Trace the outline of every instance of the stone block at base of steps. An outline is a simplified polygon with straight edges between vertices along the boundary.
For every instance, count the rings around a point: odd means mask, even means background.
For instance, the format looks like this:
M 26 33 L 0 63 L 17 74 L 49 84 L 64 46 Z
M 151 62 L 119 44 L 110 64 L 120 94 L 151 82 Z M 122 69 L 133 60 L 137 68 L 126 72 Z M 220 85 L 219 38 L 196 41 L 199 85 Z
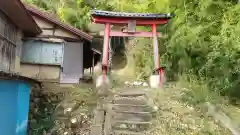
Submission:
M 112 124 L 112 129 L 117 130 L 133 131 L 145 131 L 150 127 L 152 123 L 151 122 L 147 122 L 131 121 L 114 121 Z
M 90 134 L 88 135 L 102 135 L 102 125 L 92 125 L 90 130 Z
M 152 114 L 148 112 L 130 112 L 124 111 L 126 112 L 114 112 L 112 118 L 115 120 L 126 121 L 124 120 L 137 121 L 142 122 L 146 121 L 150 121 L 152 118 Z
M 149 102 L 147 98 L 144 96 L 139 96 L 137 97 L 115 97 L 113 101 L 114 104 L 123 104 L 127 105 L 125 104 L 132 105 L 148 105 L 148 101 Z
M 143 91 L 136 90 L 132 91 L 124 91 L 120 93 L 116 94 L 119 96 L 124 97 L 133 97 L 142 96 L 146 96 L 147 95 L 147 91 Z

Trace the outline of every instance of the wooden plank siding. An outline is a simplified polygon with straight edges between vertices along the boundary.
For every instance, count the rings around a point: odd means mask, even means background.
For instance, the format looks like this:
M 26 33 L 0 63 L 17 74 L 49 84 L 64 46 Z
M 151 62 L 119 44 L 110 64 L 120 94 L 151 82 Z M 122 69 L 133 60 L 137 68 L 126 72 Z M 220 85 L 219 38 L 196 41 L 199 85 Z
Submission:
M 16 46 L 17 41 L 18 31 L 17 27 L 15 26 L 13 22 L 10 21 L 5 14 L 0 11 L 0 70 L 7 71 L 14 71 L 15 67 L 16 50 L 17 44 Z
M 81 41 L 82 39 L 78 36 L 70 31 L 61 27 L 58 25 L 50 21 L 45 19 L 45 18 L 34 15 L 32 15 L 34 19 L 40 28 L 41 28 L 42 32 L 40 35 L 37 36 L 40 38 L 53 38 L 69 40 L 74 41 Z

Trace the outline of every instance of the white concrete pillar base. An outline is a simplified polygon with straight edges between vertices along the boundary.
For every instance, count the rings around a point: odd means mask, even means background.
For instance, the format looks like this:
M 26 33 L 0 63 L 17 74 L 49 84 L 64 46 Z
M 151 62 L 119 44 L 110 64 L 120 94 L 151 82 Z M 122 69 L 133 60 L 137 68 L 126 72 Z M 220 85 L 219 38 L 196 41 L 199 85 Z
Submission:
M 96 88 L 102 87 L 103 86 L 107 86 L 111 85 L 110 77 L 108 76 L 101 75 L 97 77 L 96 80 Z
M 160 88 L 161 87 L 160 80 L 160 75 L 151 75 L 149 79 L 149 84 L 151 88 Z

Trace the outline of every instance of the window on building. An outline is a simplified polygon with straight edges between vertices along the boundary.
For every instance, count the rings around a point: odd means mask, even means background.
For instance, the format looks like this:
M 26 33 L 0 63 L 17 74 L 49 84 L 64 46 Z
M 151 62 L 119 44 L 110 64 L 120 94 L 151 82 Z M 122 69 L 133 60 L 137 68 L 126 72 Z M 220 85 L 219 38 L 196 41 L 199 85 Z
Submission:
M 7 16 L 0 11 L 0 70 L 7 71 L 13 71 L 15 66 L 16 49 L 17 35 L 17 28 L 7 17 Z

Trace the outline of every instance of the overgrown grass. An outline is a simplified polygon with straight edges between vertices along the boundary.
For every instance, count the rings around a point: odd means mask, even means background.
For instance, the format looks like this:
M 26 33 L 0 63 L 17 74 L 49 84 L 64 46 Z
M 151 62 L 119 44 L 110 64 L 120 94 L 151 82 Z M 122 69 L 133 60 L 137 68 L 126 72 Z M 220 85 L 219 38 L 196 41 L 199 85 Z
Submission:
M 216 91 L 212 91 L 209 87 L 205 82 L 204 80 L 196 79 L 196 77 L 187 75 L 182 75 L 177 82 L 177 87 L 184 89 L 184 91 L 183 100 L 187 102 L 192 105 L 197 105 L 208 102 L 213 102 L 211 103 L 220 102 L 221 97 L 220 94 Z
M 216 122 L 210 117 L 206 114 L 206 110 L 201 103 L 210 100 L 216 100 L 214 99 L 208 98 L 208 92 L 203 89 L 199 91 L 196 90 L 202 87 L 200 85 L 195 88 L 192 82 L 192 86 L 188 85 L 187 81 L 183 80 L 176 83 L 172 83 L 174 84 L 167 87 L 168 88 L 153 91 L 152 96 L 155 100 L 156 105 L 158 105 L 159 110 L 157 114 L 156 122 L 152 128 L 149 132 L 150 135 L 191 135 L 189 134 L 196 135 L 194 134 L 201 135 L 207 135 L 205 134 L 212 135 L 231 135 L 231 133 L 228 129 L 221 125 L 221 123 Z M 193 88 L 197 91 L 191 92 Z M 198 94 L 200 95 L 198 98 Z
M 78 134 L 82 134 L 87 133 L 92 117 L 92 110 L 96 105 L 97 99 L 97 95 L 93 90 L 91 85 L 87 85 L 77 86 L 74 88 L 68 88 L 68 90 L 63 90 L 63 88 L 57 87 L 54 86 L 56 91 L 50 91 L 46 89 L 41 91 L 39 90 L 33 90 L 31 100 L 30 114 L 29 121 L 29 135 L 49 135 L 47 134 L 54 135 L 65 134 L 69 135 Z
M 240 124 L 240 118 L 237 114 L 240 112 L 239 110 L 239 106 L 233 105 L 227 96 L 223 96 L 217 91 L 215 91 L 211 90 L 205 81 L 194 78 L 193 76 L 185 75 L 180 78 L 176 85 L 176 88 L 183 90 L 182 91 L 181 101 L 186 103 L 189 105 L 194 107 L 197 112 L 201 112 L 206 116 L 210 116 L 217 117 L 217 115 L 223 116 L 222 117 L 222 122 L 218 121 L 218 119 L 214 119 L 215 123 L 227 129 L 233 129 L 239 132 Z M 210 106 L 209 106 L 205 103 L 209 103 L 212 105 Z M 212 108 L 213 107 L 217 110 L 213 110 Z M 227 125 L 223 124 L 227 122 Z

